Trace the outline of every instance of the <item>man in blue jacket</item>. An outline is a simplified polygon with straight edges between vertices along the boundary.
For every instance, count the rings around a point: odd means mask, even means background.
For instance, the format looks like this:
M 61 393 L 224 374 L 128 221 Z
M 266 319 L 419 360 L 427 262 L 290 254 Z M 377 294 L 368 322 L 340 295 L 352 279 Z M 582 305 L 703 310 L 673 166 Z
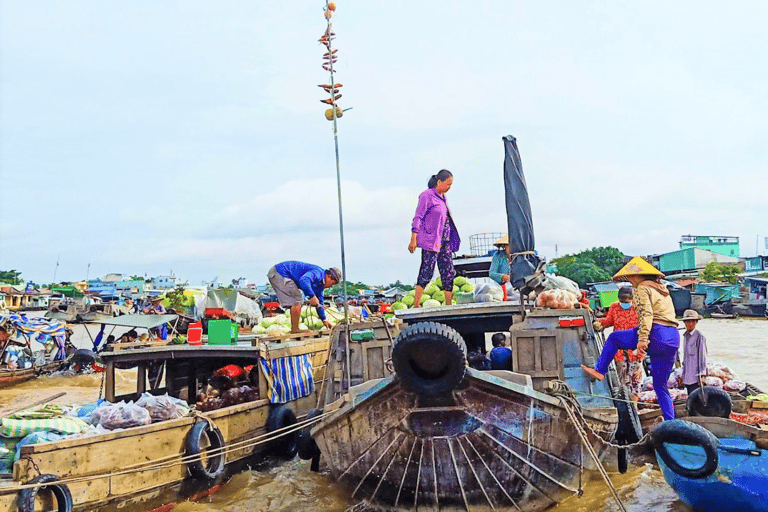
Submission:
M 287 261 L 277 264 L 269 270 L 267 277 L 275 292 L 282 308 L 290 308 L 291 324 L 292 333 L 299 333 L 299 322 L 303 300 L 303 295 L 309 298 L 309 304 L 317 309 L 318 316 L 323 322 L 326 328 L 332 328 L 331 324 L 327 321 L 323 306 L 324 290 L 340 282 L 343 278 L 341 271 L 335 267 L 324 269 L 316 265 L 297 261 Z

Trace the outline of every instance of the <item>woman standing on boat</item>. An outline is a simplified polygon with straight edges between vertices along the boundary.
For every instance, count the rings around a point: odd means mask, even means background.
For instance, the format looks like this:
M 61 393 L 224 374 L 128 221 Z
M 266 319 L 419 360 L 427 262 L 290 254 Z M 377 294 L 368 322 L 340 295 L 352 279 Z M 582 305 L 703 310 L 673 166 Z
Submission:
M 444 169 L 431 177 L 428 183 L 428 189 L 421 193 L 412 225 L 412 234 L 408 249 L 412 254 L 418 246 L 422 249 L 421 264 L 416 286 L 413 307 L 419 307 L 424 288 L 432 278 L 436 263 L 440 273 L 446 305 L 451 305 L 453 284 L 456 273 L 453 266 L 452 253 L 459 249 L 460 239 L 448 207 L 445 195 L 452 186 L 453 176 L 450 171 Z
M 634 302 L 639 318 L 639 328 L 630 330 L 615 331 L 608 337 L 594 369 L 582 364 L 582 369 L 595 379 L 602 381 L 610 363 L 619 349 L 636 349 L 641 357 L 647 350 L 651 360 L 651 373 L 656 394 L 665 420 L 674 419 L 674 405 L 667 387 L 667 381 L 673 369 L 680 343 L 680 337 L 673 304 L 668 289 L 659 281 L 665 275 L 637 255 L 613 277 L 614 281 L 629 281 L 635 289 Z

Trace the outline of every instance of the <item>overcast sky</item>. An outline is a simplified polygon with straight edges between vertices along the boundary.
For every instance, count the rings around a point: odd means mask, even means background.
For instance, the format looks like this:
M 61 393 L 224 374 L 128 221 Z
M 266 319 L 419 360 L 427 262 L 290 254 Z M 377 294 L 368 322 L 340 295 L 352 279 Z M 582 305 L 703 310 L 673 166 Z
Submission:
M 761 254 L 768 231 L 768 2 L 616 2 L 418 1 L 339 0 L 335 22 L 338 81 L 344 84 L 340 107 L 351 108 L 338 123 L 348 279 L 375 284 L 415 281 L 420 257 L 407 253 L 411 218 L 429 176 L 446 167 L 456 178 L 447 198 L 467 253 L 471 233 L 505 230 L 502 135 L 517 137 L 532 204 L 537 250 L 548 258 L 596 246 L 612 245 L 631 255 L 676 251 L 681 234 L 740 236 L 742 256 L 754 255 L 757 235 Z M 317 41 L 325 28 L 321 1 L 191 1 L 0 1 L 0 270 L 17 269 L 27 279 L 50 283 L 60 255 L 56 281 L 95 278 L 112 272 L 153 276 L 172 272 L 193 285 L 216 277 L 225 282 L 240 276 L 262 285 L 271 265 L 296 258 L 324 266 L 341 265 L 332 124 L 324 119 L 321 84 L 329 81 L 320 63 L 325 49 Z

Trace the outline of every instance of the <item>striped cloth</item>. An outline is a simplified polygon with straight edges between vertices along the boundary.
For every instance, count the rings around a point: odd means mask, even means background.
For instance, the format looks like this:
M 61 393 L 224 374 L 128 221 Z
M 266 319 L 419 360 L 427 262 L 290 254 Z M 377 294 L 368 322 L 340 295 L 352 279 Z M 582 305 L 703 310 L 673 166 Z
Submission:
M 4 327 L 11 332 L 15 330 L 30 337 L 36 334 L 35 339 L 42 344 L 45 345 L 48 340 L 53 339 L 59 348 L 53 360 L 60 360 L 65 358 L 64 341 L 65 343 L 65 323 L 57 320 L 41 317 L 29 318 L 23 314 L 12 314 L 8 315 L 0 315 L 0 326 Z
M 261 368 L 267 381 L 269 389 L 269 398 L 271 403 L 285 403 L 311 394 L 314 390 L 313 369 L 310 354 L 301 355 L 272 359 L 261 359 Z
M 34 432 L 49 431 L 58 432 L 64 434 L 73 434 L 82 432 L 88 429 L 89 425 L 84 421 L 78 418 L 70 417 L 60 417 L 62 418 L 44 419 L 14 419 L 4 418 L 0 419 L 0 436 L 7 438 L 24 437 Z

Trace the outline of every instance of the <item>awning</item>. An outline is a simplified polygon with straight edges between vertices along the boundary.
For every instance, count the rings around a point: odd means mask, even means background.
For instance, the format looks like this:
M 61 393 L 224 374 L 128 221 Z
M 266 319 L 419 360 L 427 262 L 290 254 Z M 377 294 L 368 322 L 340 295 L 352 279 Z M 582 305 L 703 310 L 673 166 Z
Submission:
M 174 320 L 177 318 L 177 314 L 165 314 L 163 315 L 126 315 L 94 321 L 89 323 L 126 327 L 150 329 Z

